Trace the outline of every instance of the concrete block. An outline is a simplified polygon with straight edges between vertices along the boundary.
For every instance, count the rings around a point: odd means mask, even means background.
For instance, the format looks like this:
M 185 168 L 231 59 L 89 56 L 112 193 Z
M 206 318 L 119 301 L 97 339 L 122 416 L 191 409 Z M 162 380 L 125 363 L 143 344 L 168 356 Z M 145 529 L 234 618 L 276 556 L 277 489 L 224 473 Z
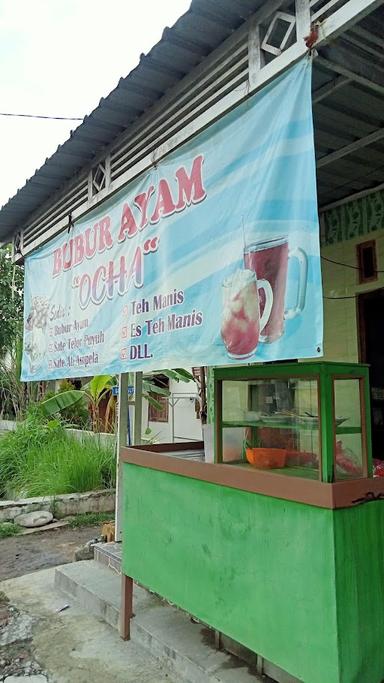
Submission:
M 134 585 L 134 617 L 131 622 L 131 640 L 146 648 L 158 659 L 166 658 L 175 674 L 190 683 L 254 683 L 265 680 L 250 672 L 247 664 L 225 652 L 216 649 L 212 640 L 212 632 L 200 624 L 193 622 L 188 614 L 172 606 L 139 586 Z M 80 563 L 68 564 L 57 568 L 55 574 L 55 587 L 75 599 L 81 606 L 113 626 L 118 628 L 120 608 L 120 576 L 95 561 L 85 561 Z
M 120 579 L 105 568 L 98 566 L 93 560 L 66 565 L 58 568 L 55 573 L 55 587 L 72 597 L 84 608 L 105 621 L 114 628 L 118 628 L 120 605 Z

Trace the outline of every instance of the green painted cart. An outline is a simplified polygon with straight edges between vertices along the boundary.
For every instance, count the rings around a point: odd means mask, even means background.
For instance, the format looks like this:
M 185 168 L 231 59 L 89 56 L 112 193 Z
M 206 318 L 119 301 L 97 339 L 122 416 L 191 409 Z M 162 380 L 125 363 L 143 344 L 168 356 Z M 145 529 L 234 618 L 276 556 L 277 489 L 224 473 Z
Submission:
M 368 367 L 360 365 L 315 362 L 219 368 L 214 370 L 214 462 L 205 462 L 203 444 L 178 444 L 121 449 L 124 478 L 122 635 L 129 638 L 129 621 L 132 611 L 132 581 L 136 580 L 304 683 L 381 683 L 384 677 L 384 479 L 372 476 Z

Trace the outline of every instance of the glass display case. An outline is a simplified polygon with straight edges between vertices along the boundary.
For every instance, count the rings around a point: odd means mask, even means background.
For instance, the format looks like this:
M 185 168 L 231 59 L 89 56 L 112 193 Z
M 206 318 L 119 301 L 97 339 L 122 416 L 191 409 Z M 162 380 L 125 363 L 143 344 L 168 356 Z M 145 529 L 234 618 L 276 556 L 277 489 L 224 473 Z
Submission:
M 372 464 L 370 442 L 368 367 L 360 364 L 318 362 L 314 363 L 290 363 L 214 369 L 215 395 L 215 462 L 307 479 L 330 482 L 358 479 L 372 476 Z

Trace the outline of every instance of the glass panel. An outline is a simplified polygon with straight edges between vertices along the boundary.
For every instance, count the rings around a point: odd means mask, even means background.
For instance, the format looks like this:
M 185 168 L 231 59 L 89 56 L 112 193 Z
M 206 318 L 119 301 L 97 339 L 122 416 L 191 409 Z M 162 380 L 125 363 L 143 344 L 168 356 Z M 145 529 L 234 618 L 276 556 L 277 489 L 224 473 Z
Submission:
M 335 454 L 335 480 L 353 479 L 363 477 L 363 452 L 360 397 L 360 379 L 334 379 L 335 412 L 336 449 Z
M 227 381 L 223 381 L 223 462 L 234 462 L 241 463 L 245 466 L 278 471 L 288 475 L 312 478 L 316 479 L 319 475 L 320 448 L 318 406 L 318 386 L 316 380 L 292 378 L 291 379 Z

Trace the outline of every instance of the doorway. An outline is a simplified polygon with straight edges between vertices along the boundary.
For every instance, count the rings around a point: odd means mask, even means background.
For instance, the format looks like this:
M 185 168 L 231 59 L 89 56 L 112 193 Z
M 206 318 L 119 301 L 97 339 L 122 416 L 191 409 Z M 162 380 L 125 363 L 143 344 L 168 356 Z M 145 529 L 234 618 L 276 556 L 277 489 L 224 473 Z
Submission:
M 384 288 L 368 293 L 358 295 L 359 332 L 360 342 L 360 361 L 370 365 L 371 408 L 372 424 L 372 445 L 373 457 L 384 460 Z

